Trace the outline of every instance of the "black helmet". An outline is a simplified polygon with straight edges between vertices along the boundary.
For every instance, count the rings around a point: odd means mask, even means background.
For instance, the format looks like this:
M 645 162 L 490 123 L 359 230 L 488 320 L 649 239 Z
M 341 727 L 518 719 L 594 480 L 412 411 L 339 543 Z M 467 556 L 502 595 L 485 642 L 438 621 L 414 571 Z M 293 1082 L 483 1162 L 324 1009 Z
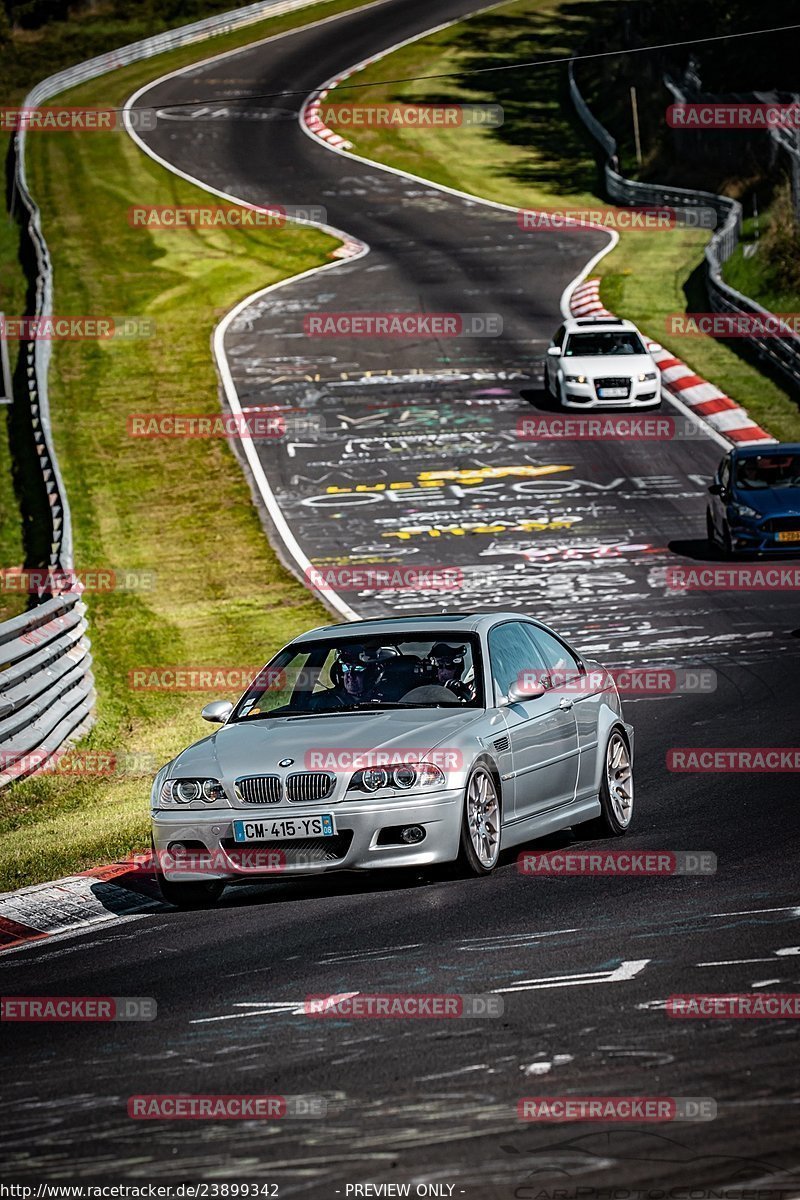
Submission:
M 455 646 L 442 642 L 438 642 L 432 648 L 429 655 L 430 660 L 443 660 L 449 663 L 461 665 L 464 661 L 466 650 L 465 646 Z
M 338 657 L 340 662 L 351 664 L 365 664 L 372 660 L 367 654 L 363 645 L 355 643 L 347 643 L 338 649 Z

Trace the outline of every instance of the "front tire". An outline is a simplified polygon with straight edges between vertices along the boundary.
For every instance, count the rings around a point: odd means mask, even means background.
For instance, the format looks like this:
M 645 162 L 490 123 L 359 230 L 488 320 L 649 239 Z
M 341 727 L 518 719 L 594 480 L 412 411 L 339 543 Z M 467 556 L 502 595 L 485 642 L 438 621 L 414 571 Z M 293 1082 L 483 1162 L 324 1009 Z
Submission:
M 619 837 L 626 833 L 631 823 L 633 813 L 634 785 L 630 749 L 627 738 L 620 728 L 615 728 L 611 733 L 607 744 L 603 775 L 599 795 L 601 810 L 600 816 L 577 827 L 581 834 L 598 837 Z
M 478 876 L 490 875 L 499 861 L 501 825 L 501 803 L 498 784 L 486 765 L 478 764 L 471 773 L 466 786 L 462 820 L 460 862 L 471 874 Z
M 716 550 L 717 542 L 716 533 L 712 516 L 710 510 L 707 508 L 706 517 L 706 525 L 707 539 L 709 546 L 712 550 Z

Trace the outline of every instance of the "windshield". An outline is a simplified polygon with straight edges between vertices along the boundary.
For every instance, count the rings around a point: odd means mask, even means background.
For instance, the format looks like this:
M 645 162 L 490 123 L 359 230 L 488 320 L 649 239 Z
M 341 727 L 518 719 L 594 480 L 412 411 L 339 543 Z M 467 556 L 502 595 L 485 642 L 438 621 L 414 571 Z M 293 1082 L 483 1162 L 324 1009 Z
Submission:
M 401 635 L 330 641 L 307 641 L 286 648 L 261 671 L 235 709 L 231 721 L 248 720 L 263 716 L 290 716 L 389 708 L 462 707 L 483 708 L 479 642 L 475 635 L 452 636 L 446 632 L 421 639 Z
M 646 352 L 642 342 L 638 335 L 629 331 L 611 331 L 607 332 L 592 332 L 572 334 L 569 338 L 563 353 L 565 357 L 586 357 L 645 354 Z
M 747 490 L 761 490 L 771 488 L 779 489 L 800 488 L 800 455 L 769 455 L 749 457 L 739 460 L 735 468 L 735 482 L 738 487 Z

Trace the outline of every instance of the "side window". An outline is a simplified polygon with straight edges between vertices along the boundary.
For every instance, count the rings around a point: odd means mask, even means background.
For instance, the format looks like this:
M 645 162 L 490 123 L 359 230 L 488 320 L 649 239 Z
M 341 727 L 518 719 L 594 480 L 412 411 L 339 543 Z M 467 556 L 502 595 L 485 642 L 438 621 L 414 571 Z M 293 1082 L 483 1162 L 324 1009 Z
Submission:
M 494 687 L 496 705 L 508 699 L 510 687 L 526 674 L 535 673 L 539 676 L 545 667 L 529 633 L 529 627 L 520 622 L 507 622 L 490 630 L 488 641 L 490 666 Z
M 728 490 L 730 485 L 731 473 L 731 462 L 729 457 L 723 460 L 719 472 L 720 484 L 724 490 Z
M 557 331 L 552 340 L 554 345 L 559 347 L 563 346 L 565 336 L 566 328 L 564 324 L 562 324 Z
M 556 637 L 540 627 L 531 627 L 530 628 L 546 668 L 551 677 L 551 687 L 580 675 L 580 667 L 577 659 L 565 645 Z

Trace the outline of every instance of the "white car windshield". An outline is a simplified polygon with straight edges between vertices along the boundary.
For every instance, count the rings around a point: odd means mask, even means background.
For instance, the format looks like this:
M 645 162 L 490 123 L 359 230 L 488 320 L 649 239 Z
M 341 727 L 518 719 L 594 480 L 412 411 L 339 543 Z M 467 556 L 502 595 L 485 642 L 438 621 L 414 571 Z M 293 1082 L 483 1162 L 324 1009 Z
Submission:
M 563 353 L 564 357 L 591 357 L 629 355 L 641 355 L 647 353 L 638 334 L 628 331 L 613 331 L 600 332 L 573 333 L 568 339 Z
M 233 712 L 231 720 L 247 720 L 261 716 L 305 715 L 387 708 L 483 707 L 479 643 L 475 635 L 432 634 L 423 639 L 398 635 L 330 641 L 309 641 L 287 647 L 261 671 Z

